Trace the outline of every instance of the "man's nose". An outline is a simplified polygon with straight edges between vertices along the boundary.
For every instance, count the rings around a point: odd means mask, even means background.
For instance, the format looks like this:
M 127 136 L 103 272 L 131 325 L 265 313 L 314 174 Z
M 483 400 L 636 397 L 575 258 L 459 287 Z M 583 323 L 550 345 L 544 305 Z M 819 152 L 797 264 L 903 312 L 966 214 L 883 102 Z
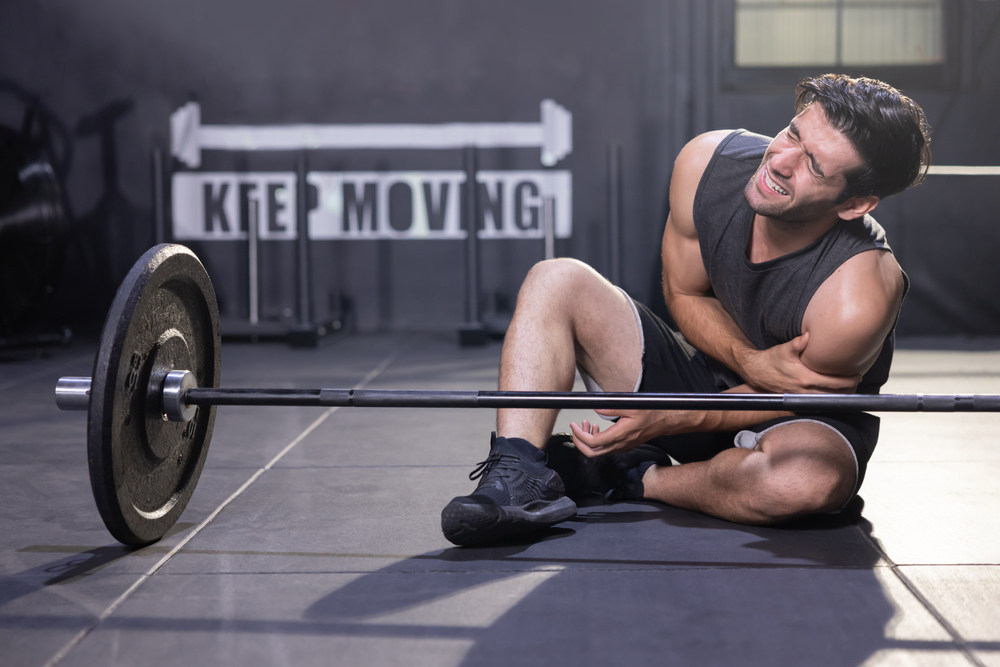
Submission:
M 785 177 L 790 177 L 796 161 L 799 157 L 799 151 L 794 147 L 789 147 L 775 153 L 770 160 L 770 167 L 773 173 Z

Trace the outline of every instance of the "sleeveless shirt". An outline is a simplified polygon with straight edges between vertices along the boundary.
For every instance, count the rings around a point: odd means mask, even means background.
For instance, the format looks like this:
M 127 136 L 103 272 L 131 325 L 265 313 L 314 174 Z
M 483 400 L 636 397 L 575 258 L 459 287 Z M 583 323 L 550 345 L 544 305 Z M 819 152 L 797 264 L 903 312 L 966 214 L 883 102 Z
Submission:
M 859 253 L 875 249 L 891 251 L 882 228 L 871 216 L 838 222 L 831 230 L 805 248 L 761 263 L 751 263 L 746 253 L 755 215 L 744 195 L 744 188 L 759 167 L 770 138 L 738 129 L 726 137 L 718 147 L 705 170 L 696 193 L 693 212 L 702 256 L 715 296 L 755 347 L 762 350 L 787 342 L 800 335 L 804 313 L 816 290 L 844 262 Z M 859 384 L 857 393 L 875 394 L 888 377 L 894 346 L 894 326 L 884 341 L 880 355 Z M 905 295 L 909 281 L 903 273 Z

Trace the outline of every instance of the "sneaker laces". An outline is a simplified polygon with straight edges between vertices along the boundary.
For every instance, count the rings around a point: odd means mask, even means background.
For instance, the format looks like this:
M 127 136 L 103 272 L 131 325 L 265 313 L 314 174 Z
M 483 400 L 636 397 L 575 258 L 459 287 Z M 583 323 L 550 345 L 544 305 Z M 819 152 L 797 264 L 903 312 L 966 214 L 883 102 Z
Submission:
M 469 480 L 474 480 L 487 474 L 505 459 L 512 462 L 520 461 L 519 457 L 511 455 L 498 453 L 493 453 L 485 460 L 476 464 L 477 466 L 469 475 Z

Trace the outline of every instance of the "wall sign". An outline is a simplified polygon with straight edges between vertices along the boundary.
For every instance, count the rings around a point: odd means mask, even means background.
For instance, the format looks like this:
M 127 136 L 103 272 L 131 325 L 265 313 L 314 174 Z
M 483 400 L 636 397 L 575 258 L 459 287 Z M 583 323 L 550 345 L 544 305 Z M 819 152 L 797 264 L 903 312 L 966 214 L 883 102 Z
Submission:
M 232 126 L 202 125 L 200 105 L 189 101 L 171 115 L 171 154 L 188 167 L 200 167 L 202 149 L 242 151 L 360 149 L 452 149 L 466 147 L 539 147 L 541 164 L 550 168 L 572 151 L 572 114 L 552 100 L 541 101 L 539 123 L 479 123 Z M 466 239 L 461 223 L 466 175 L 460 171 L 420 172 L 313 172 L 306 175 L 309 205 L 307 215 L 309 237 L 315 239 Z M 234 240 L 247 238 L 251 220 L 255 218 L 258 238 L 266 240 L 296 239 L 296 173 L 223 173 L 177 172 L 172 177 L 173 235 L 178 240 Z M 482 238 L 543 238 L 542 207 L 546 197 L 554 200 L 554 237 L 567 238 L 572 234 L 572 177 L 570 171 L 477 171 L 479 208 L 478 235 Z
M 426 172 L 309 172 L 306 177 L 309 190 L 308 226 L 310 239 L 343 240 L 382 239 L 465 239 L 467 234 L 461 223 L 466 175 L 463 171 L 430 171 Z M 296 239 L 296 175 L 292 173 L 248 173 L 180 172 L 173 175 L 173 236 L 179 240 L 246 240 L 253 210 L 257 212 L 258 239 L 269 240 Z M 477 171 L 479 209 L 478 234 L 481 239 L 543 238 L 542 207 L 545 196 L 554 198 L 554 229 L 556 238 L 569 238 L 572 233 L 572 174 L 568 171 L 541 170 L 533 171 Z

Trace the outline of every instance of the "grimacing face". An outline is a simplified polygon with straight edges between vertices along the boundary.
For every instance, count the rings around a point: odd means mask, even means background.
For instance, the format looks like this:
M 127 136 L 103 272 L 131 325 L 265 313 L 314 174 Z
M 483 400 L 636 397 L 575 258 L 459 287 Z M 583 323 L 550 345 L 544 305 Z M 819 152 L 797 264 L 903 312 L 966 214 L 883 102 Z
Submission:
M 745 188 L 745 197 L 755 212 L 770 219 L 791 223 L 806 223 L 836 213 L 838 196 L 846 184 L 845 173 L 862 165 L 862 159 L 848 138 L 829 122 L 821 105 L 814 102 L 793 119 L 788 126 L 773 139 L 766 151 L 760 166 Z

